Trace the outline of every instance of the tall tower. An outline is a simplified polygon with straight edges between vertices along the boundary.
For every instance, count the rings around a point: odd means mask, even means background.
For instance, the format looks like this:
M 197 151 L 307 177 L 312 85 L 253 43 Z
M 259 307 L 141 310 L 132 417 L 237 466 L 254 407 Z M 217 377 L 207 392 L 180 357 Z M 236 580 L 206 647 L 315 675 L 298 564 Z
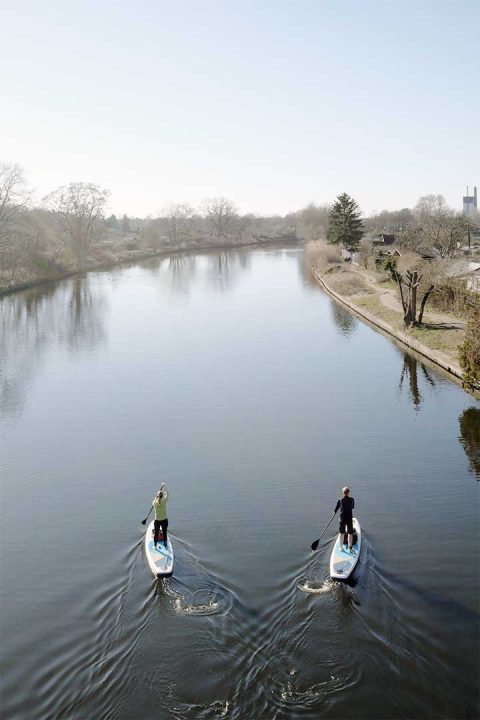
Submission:
M 473 196 L 468 194 L 468 185 L 467 187 L 467 195 L 463 197 L 463 214 L 472 217 L 476 216 L 478 211 L 477 204 L 477 186 L 474 187 L 474 192 Z

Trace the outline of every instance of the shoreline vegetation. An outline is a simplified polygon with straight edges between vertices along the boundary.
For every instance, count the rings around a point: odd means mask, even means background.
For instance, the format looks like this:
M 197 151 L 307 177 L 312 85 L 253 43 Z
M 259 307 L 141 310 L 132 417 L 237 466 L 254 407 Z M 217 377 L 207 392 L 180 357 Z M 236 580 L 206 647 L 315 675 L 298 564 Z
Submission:
M 464 381 L 464 376 L 459 357 L 461 348 L 465 342 L 467 322 L 462 316 L 448 312 L 440 311 L 431 305 L 426 307 L 422 324 L 405 327 L 403 308 L 398 293 L 396 284 L 387 273 L 367 269 L 349 262 L 345 262 L 338 247 L 320 241 L 306 244 L 306 264 L 315 279 L 336 301 L 341 303 L 360 317 L 442 368 L 459 381 L 466 390 L 478 398 L 478 388 L 469 386 Z
M 240 213 L 234 203 L 223 197 L 207 198 L 198 208 L 184 203 L 171 204 L 159 211 L 158 216 L 137 217 L 106 215 L 110 192 L 92 183 L 75 182 L 59 187 L 39 201 L 35 201 L 20 166 L 0 162 L 0 295 L 73 275 L 132 261 L 186 252 L 276 243 L 291 243 L 309 232 L 312 214 L 309 208 L 282 216 L 261 216 Z M 324 208 L 320 213 L 324 218 L 327 212 Z
M 212 251 L 225 251 L 245 248 L 245 249 L 257 247 L 295 246 L 304 245 L 297 238 L 281 237 L 259 238 L 223 244 L 221 243 L 201 244 L 197 242 L 183 243 L 180 247 L 168 246 L 158 250 L 148 250 L 144 251 L 138 250 L 104 254 L 99 258 L 93 257 L 87 258 L 83 264 L 79 264 L 72 268 L 49 273 L 44 276 L 36 275 L 25 279 L 21 282 L 10 285 L 0 285 L 0 299 L 4 296 L 46 284 L 63 280 L 76 275 L 82 275 L 86 273 L 104 270 L 145 260 L 191 253 L 198 253 Z
M 263 216 L 240 213 L 234 203 L 224 197 L 207 198 L 196 208 L 184 203 L 169 204 L 155 217 L 142 218 L 106 216 L 110 191 L 92 183 L 75 182 L 59 187 L 35 205 L 21 167 L 0 162 L 0 296 L 74 275 L 156 257 L 218 249 L 306 243 L 306 253 L 312 268 L 323 281 L 326 289 L 371 321 L 457 376 L 473 391 L 480 391 L 480 261 L 480 226 L 480 215 L 464 215 L 448 207 L 442 195 L 423 196 L 412 210 L 385 211 L 364 219 L 356 200 L 346 193 L 340 194 L 332 205 L 310 205 L 285 215 Z

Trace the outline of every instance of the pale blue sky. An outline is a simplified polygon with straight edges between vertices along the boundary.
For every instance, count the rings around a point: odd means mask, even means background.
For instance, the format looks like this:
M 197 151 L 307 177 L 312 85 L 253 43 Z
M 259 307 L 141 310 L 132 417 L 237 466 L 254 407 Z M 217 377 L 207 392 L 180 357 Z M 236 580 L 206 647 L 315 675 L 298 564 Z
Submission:
M 466 183 L 480 185 L 480 106 L 479 75 L 480 1 L 278 0 L 114 1 L 29 0 L 14 2 L 1 0 L 0 48 L 2 72 L 0 126 L 0 160 L 21 163 L 40 197 L 64 182 L 89 180 L 112 190 L 110 209 L 118 214 L 154 215 L 169 202 L 199 203 L 205 198 L 224 194 L 246 212 L 283 214 L 311 202 L 329 202 L 342 190 L 352 194 L 365 212 L 412 206 L 422 194 L 441 193 L 459 210 Z

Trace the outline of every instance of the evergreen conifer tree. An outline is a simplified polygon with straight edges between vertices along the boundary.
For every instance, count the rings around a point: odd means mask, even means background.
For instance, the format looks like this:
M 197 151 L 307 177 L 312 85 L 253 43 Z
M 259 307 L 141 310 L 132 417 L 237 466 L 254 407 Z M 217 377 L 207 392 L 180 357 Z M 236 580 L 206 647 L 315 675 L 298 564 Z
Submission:
M 350 252 L 355 251 L 358 247 L 363 234 L 362 221 L 358 206 L 354 199 L 344 192 L 338 196 L 329 213 L 329 219 L 328 242 L 335 244 L 341 244 Z

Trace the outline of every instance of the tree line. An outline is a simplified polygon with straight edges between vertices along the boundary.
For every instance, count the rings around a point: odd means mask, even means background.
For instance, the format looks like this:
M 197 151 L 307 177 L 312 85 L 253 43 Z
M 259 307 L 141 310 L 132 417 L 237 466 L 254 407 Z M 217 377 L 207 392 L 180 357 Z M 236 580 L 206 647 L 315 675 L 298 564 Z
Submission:
M 34 202 L 21 167 L 0 162 L 0 290 L 76 270 L 131 257 L 133 253 L 151 253 L 206 246 L 228 246 L 274 240 L 326 241 L 334 246 L 341 246 L 350 253 L 356 252 L 366 267 L 372 259 L 376 261 L 372 238 L 381 233 L 394 233 L 403 253 L 399 260 L 388 259 L 383 267 L 398 285 L 406 326 L 421 325 L 427 299 L 461 298 L 468 318 L 466 356 L 461 361 L 471 382 L 480 381 L 479 362 L 478 299 L 471 303 L 474 295 L 445 280 L 445 259 L 456 256 L 460 247 L 478 226 L 478 218 L 469 218 L 448 207 L 442 195 L 421 196 L 414 208 L 382 212 L 363 218 L 356 200 L 346 193 L 341 193 L 331 205 L 310 203 L 300 210 L 281 216 L 262 217 L 252 214 L 241 214 L 233 202 L 223 197 L 206 200 L 197 209 L 186 203 L 169 204 L 155 217 L 137 218 L 105 216 L 110 192 L 93 183 L 75 182 L 62 186 L 45 196 L 39 204 Z M 435 260 L 427 263 L 421 260 L 422 251 L 433 250 Z
M 272 240 L 328 241 L 352 251 L 369 246 L 366 238 L 380 232 L 394 232 L 402 245 L 410 249 L 432 247 L 442 258 L 454 254 L 458 244 L 473 227 L 473 221 L 448 208 L 442 196 L 432 195 L 421 198 L 412 210 L 385 211 L 364 219 L 355 200 L 346 193 L 340 194 L 332 205 L 311 203 L 301 209 L 284 215 L 264 217 L 252 214 L 242 214 L 231 200 L 221 197 L 205 200 L 197 209 L 186 203 L 169 204 L 155 217 L 137 218 L 105 216 L 110 195 L 109 191 L 93 183 L 75 182 L 59 187 L 35 204 L 26 182 L 23 170 L 17 165 L 0 163 L 0 287 L 13 285 L 29 275 L 45 275 L 83 266 L 87 259 L 105 260 L 120 246 L 128 251 L 157 252 L 163 250 L 210 245 L 229 245 Z

